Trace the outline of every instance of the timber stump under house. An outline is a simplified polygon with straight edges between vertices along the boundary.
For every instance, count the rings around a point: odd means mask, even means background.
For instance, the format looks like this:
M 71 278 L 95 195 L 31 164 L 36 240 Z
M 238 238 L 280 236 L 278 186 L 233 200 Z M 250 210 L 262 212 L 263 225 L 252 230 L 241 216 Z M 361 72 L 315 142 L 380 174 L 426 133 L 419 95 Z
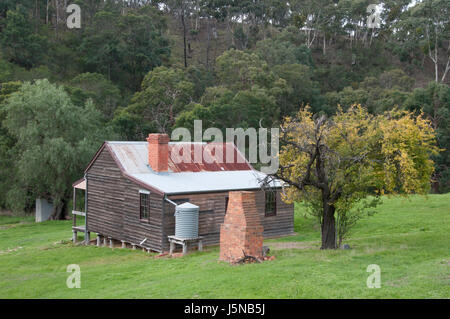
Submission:
M 281 198 L 281 183 L 273 180 L 270 190 L 262 190 L 261 185 L 264 174 L 253 169 L 233 143 L 216 143 L 170 142 L 167 134 L 150 134 L 146 142 L 104 142 L 85 170 L 84 178 L 73 184 L 74 190 L 80 189 L 85 191 L 85 208 L 83 212 L 74 211 L 73 233 L 80 231 L 85 233 L 85 240 L 88 244 L 90 232 L 98 234 L 97 243 L 113 246 L 113 242 L 122 242 L 122 247 L 129 246 L 157 252 L 169 251 L 169 236 L 175 236 L 175 206 L 188 202 L 198 207 L 198 235 L 204 246 L 220 244 L 220 226 L 224 221 L 230 195 L 229 191 L 252 191 L 255 201 L 254 207 L 263 230 L 264 238 L 284 236 L 293 234 L 294 214 L 293 205 L 283 202 Z M 82 216 L 85 220 L 85 226 L 76 226 L 76 216 Z M 222 160 L 232 153 L 234 160 L 231 164 Z M 203 155 L 200 161 L 193 158 L 198 150 Z

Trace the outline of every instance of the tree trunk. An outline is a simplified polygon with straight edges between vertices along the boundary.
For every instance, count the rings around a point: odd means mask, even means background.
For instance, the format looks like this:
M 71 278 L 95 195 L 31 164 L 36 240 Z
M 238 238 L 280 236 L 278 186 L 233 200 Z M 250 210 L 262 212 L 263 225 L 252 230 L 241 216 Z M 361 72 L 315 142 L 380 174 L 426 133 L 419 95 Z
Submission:
M 58 33 L 59 17 L 59 0 L 55 0 L 56 16 L 56 22 L 55 26 L 56 34 L 56 38 L 58 38 Z
M 446 83 L 444 82 L 448 72 L 450 68 L 450 57 L 449 57 L 446 65 L 445 70 L 442 77 L 441 82 L 442 83 Z
M 209 70 L 209 64 L 210 46 L 210 19 L 208 15 L 207 20 L 207 39 L 206 56 L 206 69 Z
M 182 6 L 181 19 L 183 30 L 183 39 L 184 57 L 184 65 L 186 69 L 187 67 L 187 55 L 186 38 L 186 29 L 185 18 L 185 14 L 184 3 L 182 3 Z
M 335 212 L 335 207 L 325 200 L 323 202 L 323 216 L 321 234 L 322 232 L 322 244 L 321 249 L 336 249 L 336 235 L 335 218 L 334 214 Z
M 50 217 L 51 220 L 61 220 L 65 219 L 66 215 L 67 205 L 67 201 L 65 200 L 61 200 L 60 202 L 53 207 L 53 212 L 51 216 Z
M 35 0 L 35 33 L 39 32 L 38 31 L 39 23 L 40 22 L 39 19 L 39 5 L 37 0 Z
M 435 82 L 438 83 L 439 83 L 439 75 L 438 66 L 438 62 L 437 60 L 433 60 L 433 61 L 435 65 Z

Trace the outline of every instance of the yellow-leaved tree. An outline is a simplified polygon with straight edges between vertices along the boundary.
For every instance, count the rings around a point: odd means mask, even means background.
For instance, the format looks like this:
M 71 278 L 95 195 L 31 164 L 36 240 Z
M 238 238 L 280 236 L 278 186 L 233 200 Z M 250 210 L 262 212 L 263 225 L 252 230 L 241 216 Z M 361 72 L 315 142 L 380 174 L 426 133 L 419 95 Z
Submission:
M 384 194 L 426 194 L 430 188 L 430 182 L 434 167 L 431 155 L 438 153 L 434 132 L 428 120 L 405 111 L 393 110 L 380 115 L 372 115 L 359 105 L 354 105 L 346 111 L 339 109 L 335 116 L 328 118 L 323 115 L 313 115 L 308 107 L 301 109 L 295 118 L 286 118 L 281 128 L 280 139 L 281 147 L 279 157 L 280 163 L 279 171 L 271 177 L 283 180 L 288 186 L 285 191 L 285 201 L 305 201 L 320 219 L 322 239 L 321 249 L 333 249 L 337 248 L 346 232 L 357 220 L 357 215 L 349 214 L 353 210 L 363 211 L 378 204 L 377 199 Z

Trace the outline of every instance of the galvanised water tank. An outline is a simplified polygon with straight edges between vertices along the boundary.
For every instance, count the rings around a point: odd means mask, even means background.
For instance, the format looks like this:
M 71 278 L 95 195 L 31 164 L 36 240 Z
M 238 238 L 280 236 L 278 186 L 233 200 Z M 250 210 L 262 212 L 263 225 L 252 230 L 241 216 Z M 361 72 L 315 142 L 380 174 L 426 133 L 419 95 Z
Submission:
M 199 207 L 188 202 L 176 206 L 175 217 L 175 237 L 184 239 L 188 238 L 198 238 L 198 227 L 199 211 Z

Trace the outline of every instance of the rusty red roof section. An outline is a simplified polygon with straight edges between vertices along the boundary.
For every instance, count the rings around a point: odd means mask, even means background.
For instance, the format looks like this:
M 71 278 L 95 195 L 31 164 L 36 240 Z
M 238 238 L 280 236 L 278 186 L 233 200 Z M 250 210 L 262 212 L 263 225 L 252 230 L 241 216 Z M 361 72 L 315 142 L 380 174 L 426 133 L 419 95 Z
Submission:
M 233 143 L 169 143 L 169 170 L 173 172 L 191 172 L 214 171 L 229 171 L 250 170 L 254 169 L 246 160 Z M 196 159 L 196 154 L 198 154 Z

